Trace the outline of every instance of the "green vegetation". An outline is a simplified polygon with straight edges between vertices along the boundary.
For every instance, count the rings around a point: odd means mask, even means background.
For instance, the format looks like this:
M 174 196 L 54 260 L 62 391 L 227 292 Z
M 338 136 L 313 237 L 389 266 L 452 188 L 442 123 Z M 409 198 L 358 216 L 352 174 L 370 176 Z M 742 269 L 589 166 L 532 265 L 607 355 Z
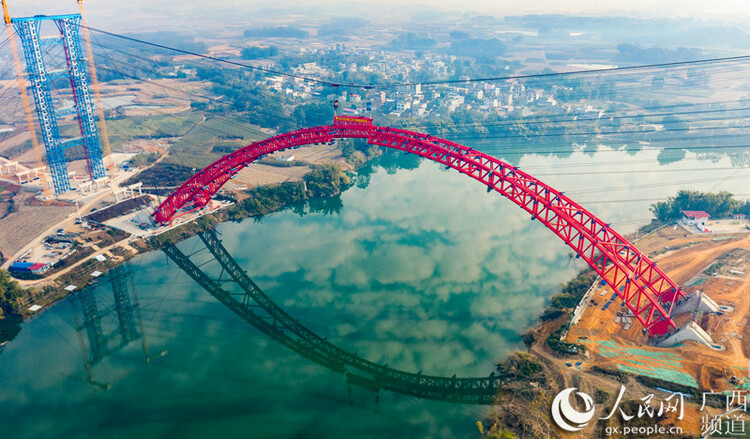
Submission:
M 457 56 L 469 56 L 487 62 L 503 55 L 506 50 L 505 46 L 501 41 L 496 38 L 485 39 L 477 38 L 473 38 L 462 32 L 451 32 L 451 43 L 448 49 L 448 53 Z
M 552 297 L 549 309 L 563 311 L 575 307 L 580 301 L 595 279 L 596 275 L 592 270 L 588 269 L 578 274 L 576 278 L 561 286 L 561 293 Z
M 224 98 L 214 102 L 210 112 L 217 114 L 241 114 L 243 121 L 251 121 L 260 126 L 277 129 L 284 132 L 288 131 L 296 127 L 293 119 L 289 117 L 289 112 L 285 106 L 285 97 L 271 91 L 266 85 L 258 83 L 255 72 L 247 70 L 197 67 L 196 71 L 198 78 L 212 83 L 211 92 Z
M 171 31 L 160 30 L 160 31 L 135 34 L 130 34 L 130 36 L 171 47 L 183 50 L 201 53 L 206 52 L 208 47 L 204 42 L 196 41 L 194 37 L 186 33 Z M 163 51 L 157 48 L 146 48 L 142 45 L 135 45 L 139 49 L 139 53 L 143 53 L 144 50 L 148 51 L 152 51 L 160 55 Z M 121 43 L 120 45 L 131 43 Z
M 179 139 L 171 146 L 169 156 L 164 159 L 164 163 L 179 165 L 201 169 L 218 159 L 226 153 L 218 152 L 227 149 L 235 150 L 267 136 L 258 126 L 250 123 L 245 118 L 217 115 L 212 115 L 202 122 L 195 124 L 193 128 Z
M 639 64 L 661 63 L 668 62 L 675 62 L 698 59 L 702 58 L 702 53 L 700 49 L 696 49 L 680 47 L 673 49 L 655 46 L 651 47 L 643 47 L 638 44 L 622 43 L 617 46 L 618 54 L 615 58 L 616 61 L 622 61 L 630 63 Z
M 322 102 L 312 102 L 295 106 L 291 116 L 295 122 L 295 125 L 299 127 L 308 127 L 323 124 L 328 124 L 333 120 L 334 114 L 334 110 L 330 104 Z
M 709 275 L 719 272 L 720 269 L 726 265 L 729 260 L 734 259 L 743 258 L 746 249 L 740 248 L 736 248 L 717 258 L 713 264 L 707 268 L 702 271 Z
M 10 159 L 23 153 L 31 149 L 32 148 L 32 144 L 30 140 L 27 140 L 22 143 L 9 148 L 3 151 L 3 157 Z
M 244 35 L 246 38 L 255 37 L 268 37 L 291 38 L 307 38 L 310 34 L 306 31 L 286 26 L 277 26 L 275 27 L 266 27 L 256 28 L 244 31 Z
M 549 347 L 554 351 L 561 354 L 568 354 L 582 352 L 585 348 L 581 345 L 565 342 L 560 340 L 569 328 L 573 309 L 578 305 L 596 278 L 596 274 L 590 269 L 586 269 L 580 273 L 573 279 L 561 286 L 561 292 L 552 297 L 549 307 L 541 314 L 540 319 L 543 321 L 553 321 L 567 314 L 566 323 L 561 325 L 558 329 L 548 336 L 546 341 Z
M 603 375 L 614 377 L 618 382 L 625 383 L 627 381 L 627 377 L 626 373 L 620 370 L 614 369 L 605 368 L 595 365 L 591 367 L 591 371 L 594 372 L 599 373 Z
M 110 140 L 113 145 L 120 144 L 134 139 L 155 138 L 166 138 L 183 136 L 197 123 L 203 118 L 198 114 L 181 114 L 179 115 L 167 115 L 135 116 L 117 119 L 108 119 L 107 124 Z M 65 137 L 72 137 L 79 135 L 77 126 L 73 125 L 68 125 L 61 129 L 61 134 Z
M 543 378 L 542 373 L 543 369 L 542 365 L 534 360 L 529 353 L 520 351 L 512 355 L 505 361 L 497 365 L 497 370 L 503 381 L 510 382 L 527 382 L 534 379 Z
M 505 428 L 501 427 L 496 423 L 491 426 L 483 436 L 484 439 L 515 439 L 518 437 L 513 432 Z
M 143 167 L 148 166 L 154 163 L 159 157 L 159 153 L 150 153 L 145 151 L 137 154 L 129 160 L 132 167 Z
M 724 262 L 719 261 L 721 262 L 716 262 L 704 270 L 703 272 L 710 275 L 714 273 L 716 273 L 724 266 Z
M 0 269 L 0 310 L 6 314 L 20 314 L 23 308 L 25 301 L 29 295 L 29 291 L 23 289 L 18 283 L 12 279 L 8 271 Z
M 308 192 L 311 197 L 329 197 L 340 193 L 344 188 L 350 184 L 350 179 L 343 171 L 339 164 L 326 164 L 309 172 L 304 178 Z
M 435 40 L 428 36 L 423 37 L 413 33 L 399 34 L 395 39 L 391 41 L 389 46 L 393 49 L 398 50 L 425 50 L 434 47 L 437 43 Z
M 0 215 L 0 219 L 2 219 L 13 213 L 17 211 L 18 209 L 15 198 L 19 191 L 15 190 L 11 192 L 0 197 L 0 201 L 4 201 L 7 205 L 6 212 Z M 5 188 L 0 188 L 0 193 L 5 192 Z M 0 262 L 4 261 L 0 252 Z
M 674 382 L 662 380 L 658 378 L 640 375 L 635 375 L 635 379 L 642 384 L 650 388 L 654 388 L 659 387 L 668 389 L 674 392 L 678 392 L 692 396 L 694 400 L 700 401 L 702 399 L 703 395 L 698 388 L 690 386 L 678 384 Z M 721 404 L 725 402 L 724 398 L 712 398 L 707 394 L 706 404 L 713 407 L 721 407 Z
M 338 163 L 317 167 L 305 176 L 306 192 L 302 183 L 289 183 L 258 187 L 248 191 L 248 197 L 231 208 L 220 211 L 214 215 L 207 215 L 178 228 L 171 230 L 151 239 L 148 244 L 150 249 L 158 248 L 167 243 L 175 243 L 192 236 L 197 232 L 211 228 L 223 219 L 238 220 L 250 216 L 261 218 L 263 215 L 289 207 L 301 215 L 308 213 L 304 207 L 309 206 L 309 212 L 320 212 L 324 214 L 338 212 L 342 206 L 341 198 L 336 196 L 350 184 L 350 179 Z M 30 300 L 34 295 L 34 290 L 21 288 L 17 282 L 12 279 L 7 271 L 0 270 L 0 316 L 5 315 L 0 321 L 0 343 L 13 338 L 20 331 L 21 317 Z M 71 283 L 77 285 L 85 284 L 88 280 L 80 278 L 81 273 L 89 273 L 94 265 L 99 267 L 97 260 L 89 259 L 82 263 L 80 268 L 62 276 L 58 281 L 64 285 Z M 82 247 L 55 267 L 52 272 L 62 269 L 90 256 L 93 252 L 92 247 Z M 98 243 L 102 247 L 127 238 L 127 233 L 114 229 L 107 229 Z M 66 292 L 51 287 L 44 290 L 45 300 L 55 300 L 64 296 Z M 519 362 L 518 373 L 529 373 L 533 371 L 533 366 Z M 105 271 L 114 263 L 109 259 L 99 270 Z M 157 173 L 153 176 L 163 179 L 171 174 Z M 166 164 L 160 171 L 177 166 Z M 178 171 L 188 169 L 184 167 L 177 167 Z M 163 164 L 147 169 L 145 173 Z
M 650 209 L 659 221 L 666 222 L 676 220 L 682 217 L 682 210 L 688 210 L 705 211 L 715 218 L 727 217 L 735 213 L 750 213 L 750 202 L 747 201 L 743 202 L 736 200 L 732 194 L 724 191 L 717 193 L 705 193 L 697 191 L 692 191 L 680 190 L 676 196 L 670 197 L 667 201 L 654 203 Z
M 304 200 L 306 195 L 301 184 L 289 182 L 276 185 L 272 185 L 262 186 L 251 189 L 247 192 L 249 197 L 237 204 L 229 213 L 229 219 L 238 220 L 251 216 L 262 216 L 287 206 Z
M 174 187 L 179 185 L 192 176 L 194 172 L 192 168 L 185 166 L 175 164 L 165 163 L 162 161 L 123 182 L 124 185 L 128 185 L 141 182 L 147 187 Z
M 374 145 L 370 145 L 363 139 L 346 139 L 344 140 L 339 140 L 338 142 L 342 149 L 342 155 L 348 163 L 357 168 L 374 158 L 381 155 L 381 149 Z
M 561 326 L 556 331 L 549 335 L 546 341 L 547 345 L 555 352 L 559 354 L 577 354 L 582 353 L 586 348 L 582 345 L 570 343 L 561 340 L 570 327 L 570 320 L 567 323 Z
M 302 166 L 311 166 L 308 162 L 301 160 L 295 160 L 289 161 L 273 157 L 264 157 L 253 162 L 267 165 L 272 166 L 285 168 L 289 167 Z
M 242 59 L 251 60 L 262 59 L 272 57 L 278 55 L 279 52 L 278 48 L 274 46 L 273 46 L 263 48 L 259 47 L 251 47 L 242 49 L 241 54 Z
M 175 244 L 191 237 L 198 233 L 212 228 L 224 218 L 225 212 L 220 210 L 217 214 L 206 215 L 199 218 L 186 224 L 181 225 L 149 239 L 146 243 L 149 250 L 159 249 L 168 244 Z
M 17 336 L 21 329 L 21 324 L 23 320 L 21 316 L 13 314 L 8 314 L 4 318 L 0 318 L 0 344 L 13 339 Z
M 317 37 L 332 37 L 339 41 L 340 41 L 342 37 L 356 33 L 359 29 L 368 25 L 369 21 L 365 19 L 355 16 L 347 16 L 337 16 L 324 23 L 317 29 Z
M 226 220 L 239 221 L 248 217 L 254 217 L 258 219 L 267 214 L 287 208 L 291 208 L 296 214 L 303 215 L 307 213 L 306 207 L 309 207 L 309 212 L 333 213 L 341 209 L 341 198 L 335 196 L 345 189 L 349 182 L 349 178 L 338 165 L 327 165 L 315 169 L 304 178 L 308 191 L 304 192 L 304 185 L 299 182 L 289 182 L 276 185 L 269 185 L 257 187 L 247 191 L 248 197 L 229 208 L 220 210 L 214 214 L 201 217 L 196 220 L 152 238 L 149 242 L 149 247 L 153 249 L 159 248 L 167 243 L 175 243 L 188 238 L 198 232 L 209 229 L 221 221 Z

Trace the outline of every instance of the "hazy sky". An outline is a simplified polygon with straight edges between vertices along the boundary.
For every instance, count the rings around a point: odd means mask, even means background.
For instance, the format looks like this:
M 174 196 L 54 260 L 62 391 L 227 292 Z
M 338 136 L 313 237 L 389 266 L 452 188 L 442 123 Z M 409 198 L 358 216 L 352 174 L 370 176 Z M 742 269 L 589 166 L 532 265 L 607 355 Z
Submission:
M 340 4 L 342 12 L 346 12 L 346 6 L 358 3 L 388 7 L 426 5 L 442 9 L 461 11 L 474 11 L 486 13 L 507 14 L 539 13 L 604 14 L 619 14 L 633 16 L 691 16 L 697 18 L 709 18 L 750 19 L 750 1 L 746 0 L 552 0 L 433 0 L 426 1 L 404 0 L 352 1 L 329 0 L 281 1 L 271 2 L 255 0 L 230 0 L 214 3 L 203 0 L 86 0 L 87 9 L 91 15 L 105 10 L 109 13 L 143 13 L 150 10 L 156 11 L 160 15 L 168 8 L 184 8 L 193 10 L 203 6 L 209 11 L 213 9 L 226 9 L 233 6 L 246 10 L 254 7 L 265 8 L 279 8 L 301 6 L 310 7 L 316 5 L 329 7 Z M 12 15 L 18 16 L 62 12 L 76 12 L 75 0 L 8 0 Z
M 450 0 L 432 0 L 428 2 L 393 0 L 381 0 L 380 3 L 401 5 L 406 4 L 426 4 L 444 9 L 473 10 L 484 12 L 496 12 L 506 14 L 549 12 L 556 13 L 587 13 L 594 14 L 623 13 L 629 15 L 658 16 L 692 16 L 699 17 L 705 14 L 731 17 L 736 14 L 742 14 L 750 17 L 750 1 L 744 0 L 716 0 L 712 1 L 698 0 L 546 0 L 464 0 L 460 1 Z

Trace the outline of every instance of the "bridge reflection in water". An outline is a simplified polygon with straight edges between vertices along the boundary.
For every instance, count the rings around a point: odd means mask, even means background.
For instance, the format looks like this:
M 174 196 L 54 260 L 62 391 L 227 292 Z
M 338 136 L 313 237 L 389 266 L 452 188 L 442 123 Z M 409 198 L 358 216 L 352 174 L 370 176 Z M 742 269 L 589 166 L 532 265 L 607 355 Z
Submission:
M 214 229 L 198 234 L 210 256 L 220 265 L 221 271 L 218 278 L 212 277 L 201 268 L 210 261 L 195 262 L 190 258 L 201 250 L 188 256 L 174 245 L 168 245 L 162 249 L 177 265 L 213 296 L 240 317 L 268 336 L 301 355 L 338 373 L 344 374 L 349 383 L 376 392 L 383 389 L 426 399 L 475 404 L 493 404 L 500 385 L 500 377 L 493 372 L 486 377 L 468 378 L 433 376 L 401 371 L 371 362 L 336 346 L 308 329 L 284 311 L 261 290 L 226 250 Z M 239 288 L 236 292 L 227 290 L 223 285 L 228 282 L 236 284 Z
M 107 274 L 107 279 L 111 289 L 114 300 L 112 306 L 101 306 L 97 298 L 95 285 L 89 285 L 80 290 L 72 302 L 73 316 L 84 360 L 84 366 L 90 383 L 99 388 L 110 389 L 110 383 L 98 381 L 94 378 L 94 367 L 107 357 L 123 349 L 132 343 L 141 340 L 146 362 L 149 362 L 148 346 L 140 328 L 141 316 L 137 296 L 132 283 L 132 274 L 129 263 L 125 262 L 111 269 Z M 84 342 L 83 333 L 87 338 Z

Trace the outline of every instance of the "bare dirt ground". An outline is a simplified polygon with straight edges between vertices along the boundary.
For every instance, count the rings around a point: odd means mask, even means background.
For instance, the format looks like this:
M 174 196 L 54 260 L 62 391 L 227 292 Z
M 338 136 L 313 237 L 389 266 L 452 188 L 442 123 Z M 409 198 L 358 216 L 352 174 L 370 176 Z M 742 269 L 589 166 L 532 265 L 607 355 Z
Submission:
M 6 156 L 13 155 L 8 153 L 8 150 L 13 147 L 21 144 L 26 141 L 30 139 L 29 133 L 26 129 L 26 125 L 15 126 L 17 132 L 0 141 L 0 155 Z M 7 157 L 12 159 L 14 157 Z
M 205 83 L 197 81 L 188 81 L 177 79 L 162 78 L 154 80 L 146 81 L 124 85 L 116 84 L 103 84 L 101 89 L 103 97 L 108 97 L 120 95 L 136 95 L 133 104 L 154 107 L 158 106 L 158 108 L 139 108 L 129 107 L 125 109 L 125 114 L 129 116 L 140 116 L 158 114 L 166 114 L 180 112 L 188 109 L 192 100 L 202 100 L 200 96 L 204 96 Z
M 567 341 L 585 345 L 593 361 L 584 362 L 583 370 L 594 364 L 601 367 L 651 376 L 672 377 L 672 381 L 716 390 L 735 389 L 748 382 L 748 358 L 750 330 L 747 319 L 750 309 L 750 278 L 745 275 L 750 264 L 750 237 L 746 234 L 718 235 L 712 234 L 702 235 L 688 234 L 681 228 L 667 227 L 638 242 L 638 247 L 655 259 L 668 276 L 681 285 L 688 285 L 685 289 L 687 294 L 700 290 L 729 310 L 721 315 L 697 312 L 674 317 L 678 327 L 692 320 L 701 326 L 723 350 L 719 350 L 689 341 L 672 348 L 660 348 L 651 346 L 639 323 L 617 298 L 604 309 L 614 293 L 609 287 L 600 287 L 593 295 L 580 321 L 568 332 Z M 718 267 L 718 273 L 715 277 L 716 268 L 711 268 L 712 273 L 703 273 L 708 267 Z
M 294 166 L 284 167 L 257 163 L 253 163 L 239 172 L 236 178 L 226 185 L 227 189 L 251 188 L 263 185 L 276 184 L 292 181 L 301 181 L 304 175 L 312 169 L 308 166 Z M 292 150 L 272 154 L 268 157 L 282 159 L 294 156 L 294 161 L 315 164 L 323 164 L 333 162 L 339 163 L 346 167 L 346 163 L 340 153 L 339 147 L 335 145 L 311 145 Z
M 44 232 L 50 225 L 61 221 L 71 214 L 76 211 L 76 207 L 67 203 L 54 202 L 42 204 L 35 199 L 31 193 L 19 192 L 15 199 L 16 210 L 0 220 L 0 251 L 5 257 L 9 257 L 21 249 L 28 241 Z
M 257 163 L 253 163 L 239 172 L 237 176 L 231 183 L 227 183 L 226 188 L 229 189 L 251 188 L 264 185 L 273 184 L 278 184 L 291 181 L 301 181 L 304 175 L 309 172 L 311 168 L 304 166 L 281 167 Z
M 543 418 L 547 423 L 551 396 L 562 388 L 575 387 L 590 395 L 598 395 L 602 407 L 612 407 L 621 385 L 626 387 L 625 400 L 637 403 L 646 395 L 655 395 L 655 401 L 662 401 L 670 395 L 635 379 L 639 375 L 658 378 L 705 391 L 738 390 L 750 388 L 748 376 L 748 352 L 750 348 L 750 278 L 744 275 L 750 270 L 750 238 L 747 234 L 723 235 L 687 235 L 682 228 L 666 227 L 637 242 L 639 248 L 648 252 L 671 277 L 686 286 L 687 293 L 703 290 L 720 305 L 732 309 L 722 315 L 684 314 L 677 318 L 678 326 L 693 320 L 710 333 L 714 341 L 725 350 L 717 350 L 688 341 L 673 348 L 660 348 L 650 345 L 634 317 L 628 331 L 621 317 L 627 314 L 617 298 L 604 310 L 601 310 L 614 294 L 608 287 L 596 287 L 589 305 L 580 321 L 569 330 L 566 341 L 583 345 L 587 348 L 585 354 L 562 356 L 552 351 L 546 342 L 547 337 L 565 321 L 564 315 L 557 321 L 547 322 L 533 330 L 534 341 L 529 351 L 544 364 L 547 375 L 547 390 L 540 390 L 533 401 L 516 398 L 501 404 L 507 415 L 514 406 L 521 417 L 526 418 L 540 405 L 545 409 Z M 701 399 L 684 399 L 684 417 L 680 420 L 672 413 L 658 423 L 662 426 L 679 426 L 685 434 L 671 437 L 696 437 L 700 435 L 704 415 L 719 415 L 725 409 L 708 407 L 701 411 Z M 580 438 L 602 437 L 602 425 L 629 425 L 616 418 L 606 422 L 591 423 L 581 432 L 568 434 L 551 427 L 549 437 Z M 603 373 L 601 369 L 615 374 Z

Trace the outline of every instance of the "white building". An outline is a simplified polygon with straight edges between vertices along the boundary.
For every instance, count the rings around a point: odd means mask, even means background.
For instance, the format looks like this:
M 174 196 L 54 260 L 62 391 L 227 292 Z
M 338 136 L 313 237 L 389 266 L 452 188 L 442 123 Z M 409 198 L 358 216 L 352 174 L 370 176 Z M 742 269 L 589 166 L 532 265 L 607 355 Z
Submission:
M 401 112 L 411 108 L 411 102 L 401 99 L 396 101 L 396 111 Z
M 688 226 L 694 226 L 702 231 L 706 230 L 706 223 L 710 215 L 704 211 L 682 211 L 683 216 L 681 221 Z

